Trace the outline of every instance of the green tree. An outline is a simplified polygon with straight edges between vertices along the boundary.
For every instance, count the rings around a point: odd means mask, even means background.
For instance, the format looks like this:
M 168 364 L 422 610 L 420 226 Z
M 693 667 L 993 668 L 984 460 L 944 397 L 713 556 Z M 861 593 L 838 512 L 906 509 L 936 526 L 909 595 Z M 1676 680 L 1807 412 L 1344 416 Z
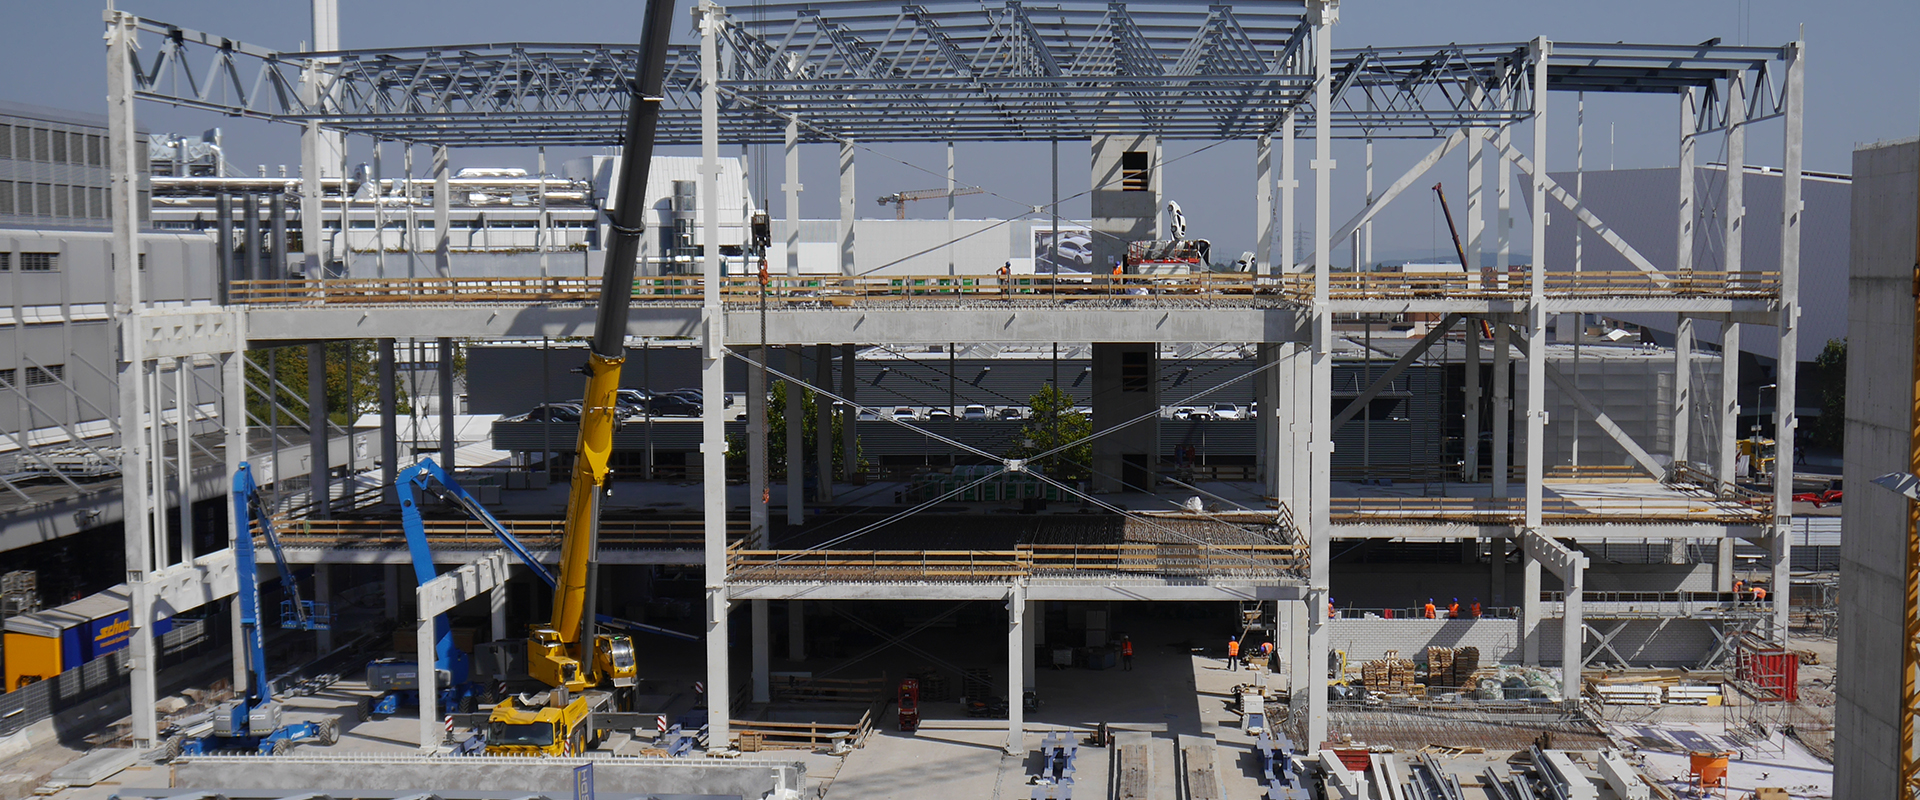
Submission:
M 1087 440 L 1092 434 L 1091 421 L 1084 415 L 1074 410 L 1072 398 L 1050 383 L 1029 398 L 1029 416 L 1020 439 L 1007 454 L 1008 458 L 1022 459 L 1060 449 L 1055 453 L 1043 457 L 1034 465 L 1050 477 L 1064 481 L 1084 480 L 1091 475 L 1092 447 Z
M 1822 351 L 1815 359 L 1811 377 L 1819 388 L 1821 414 L 1806 426 L 1809 440 L 1814 444 L 1837 449 L 1843 446 L 1844 433 L 1847 344 L 1846 339 L 1833 339 L 1828 341 Z
M 305 425 L 304 409 L 307 399 L 307 346 L 291 346 L 248 353 L 248 411 L 261 422 L 270 421 L 269 397 L 276 399 L 284 410 L 278 415 L 283 425 Z M 344 428 L 363 414 L 376 412 L 379 406 L 377 344 L 372 341 L 325 342 L 326 395 L 330 421 Z M 396 380 L 396 399 L 398 414 L 410 413 L 411 407 L 405 381 Z M 465 353 L 456 350 L 456 372 Z M 275 381 L 268 381 L 269 369 L 274 371 Z M 289 411 L 300 417 L 289 419 Z
M 788 382 L 783 380 L 771 381 L 770 399 L 767 404 L 769 479 L 786 480 L 787 421 L 785 417 Z M 818 452 L 817 393 L 803 390 L 801 401 L 803 450 L 809 454 Z M 828 441 L 834 444 L 832 451 L 833 469 L 836 476 L 844 470 L 845 450 L 837 445 L 843 440 L 844 420 L 842 414 L 834 413 L 832 418 Z M 727 439 L 727 460 L 735 467 L 744 469 L 746 464 L 746 443 L 743 435 L 729 435 Z M 855 448 L 856 465 L 863 468 L 866 464 L 856 437 Z M 809 460 L 806 465 L 809 469 L 816 462 Z

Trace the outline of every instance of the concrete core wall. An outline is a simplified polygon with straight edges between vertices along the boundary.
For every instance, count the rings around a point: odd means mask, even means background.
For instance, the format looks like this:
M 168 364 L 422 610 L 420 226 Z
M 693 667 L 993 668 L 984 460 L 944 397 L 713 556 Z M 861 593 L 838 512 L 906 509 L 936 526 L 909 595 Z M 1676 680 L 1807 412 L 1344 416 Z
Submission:
M 1834 751 L 1836 797 L 1896 797 L 1901 654 L 1903 635 L 1904 540 L 1907 500 L 1867 484 L 1874 476 L 1909 470 L 1910 410 L 1913 397 L 1908 366 L 1912 359 L 1913 291 L 1917 203 L 1920 199 L 1920 144 L 1910 141 L 1868 146 L 1854 152 L 1848 323 L 1851 368 L 1847 374 L 1844 478 L 1860 487 L 1844 506 L 1843 528 L 1854 533 L 1841 541 L 1839 605 L 1846 610 L 1840 620 Z

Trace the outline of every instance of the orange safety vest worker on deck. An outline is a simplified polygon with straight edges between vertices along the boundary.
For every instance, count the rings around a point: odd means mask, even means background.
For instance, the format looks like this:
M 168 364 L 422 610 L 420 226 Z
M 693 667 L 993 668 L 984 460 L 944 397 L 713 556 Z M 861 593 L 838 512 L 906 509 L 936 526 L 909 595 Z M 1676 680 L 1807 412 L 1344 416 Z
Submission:
M 1131 670 L 1134 653 L 1134 649 L 1130 638 L 1123 638 L 1121 645 L 1121 654 L 1123 666 L 1123 670 Z
M 1456 597 L 1448 606 L 1448 610 L 1449 618 L 1460 618 L 1460 605 Z
M 1424 617 L 1428 619 L 1435 619 L 1437 616 L 1436 611 L 1436 607 L 1433 601 L 1430 598 L 1424 607 Z
M 1227 647 L 1227 652 L 1230 671 L 1237 670 L 1240 650 L 1240 644 L 1237 638 L 1230 638 Z
M 1756 586 L 1753 590 L 1755 601 L 1765 601 L 1767 598 L 1767 591 L 1765 587 Z

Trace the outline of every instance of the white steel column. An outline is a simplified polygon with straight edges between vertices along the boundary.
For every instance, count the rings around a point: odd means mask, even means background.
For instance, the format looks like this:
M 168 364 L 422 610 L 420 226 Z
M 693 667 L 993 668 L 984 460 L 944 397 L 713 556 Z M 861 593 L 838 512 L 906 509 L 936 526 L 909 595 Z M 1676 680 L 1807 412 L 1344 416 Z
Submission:
M 746 419 L 749 474 L 749 547 L 765 549 L 769 541 L 769 485 L 767 399 L 768 391 L 766 373 L 761 369 L 750 364 L 746 368 L 747 376 Z M 772 350 L 763 346 L 754 350 L 755 361 L 768 365 Z
M 1335 163 L 1331 153 L 1331 114 L 1315 114 L 1315 156 L 1309 167 L 1315 172 L 1314 231 L 1314 297 L 1311 312 L 1312 335 L 1311 454 L 1311 515 L 1309 549 L 1309 593 L 1320 606 L 1329 593 L 1331 520 L 1329 502 L 1332 443 L 1331 434 L 1331 400 L 1333 349 L 1332 315 L 1330 310 L 1331 184 Z M 1338 22 L 1339 0 L 1313 0 L 1308 6 L 1314 57 L 1314 109 L 1329 109 L 1331 96 L 1331 27 Z M 1327 692 L 1317 683 L 1308 687 L 1307 742 L 1316 743 L 1325 740 L 1328 721 Z M 1314 664 L 1325 665 L 1330 648 L 1330 631 L 1323 616 L 1314 613 L 1309 630 L 1309 656 Z
M 770 702 L 770 688 L 769 613 L 767 600 L 749 600 L 751 623 L 751 702 L 764 704 Z
M 1491 465 L 1492 495 L 1497 498 L 1510 497 L 1511 449 L 1510 444 L 1513 403 L 1511 393 L 1511 329 L 1503 319 L 1493 323 L 1493 411 L 1490 423 L 1492 436 L 1493 456 Z M 1507 278 L 1504 270 L 1499 277 L 1503 281 Z
M 840 224 L 839 237 L 840 271 L 842 275 L 850 276 L 856 274 L 855 259 L 856 183 L 855 159 L 856 147 L 851 140 L 841 140 L 839 154 L 840 198 Z
M 329 444 L 325 373 L 325 345 L 320 342 L 307 345 L 307 369 L 309 449 L 309 489 L 310 515 L 319 519 L 330 518 L 331 502 Z
M 1011 588 L 1006 601 L 1009 617 L 1007 645 L 1008 651 L 1008 725 L 1005 752 L 1010 755 L 1024 754 L 1024 706 L 1019 692 L 1025 681 L 1023 675 L 1026 658 L 1021 652 L 1025 637 L 1024 617 L 1026 608 L 1025 587 L 1016 582 Z
M 508 603 L 507 584 L 503 582 L 488 590 L 488 596 L 490 616 L 490 631 L 493 641 L 499 641 L 506 639 L 508 635 L 507 614 Z
M 785 388 L 784 420 L 786 425 L 785 445 L 787 512 L 787 523 L 791 526 L 802 525 L 804 517 L 804 472 L 806 460 L 803 436 L 804 425 L 802 395 L 803 390 L 798 380 L 787 380 Z M 802 345 L 787 345 L 787 374 L 796 379 L 803 375 Z
M 730 750 L 731 683 L 728 656 L 728 614 L 730 607 L 727 588 L 724 399 L 725 320 L 720 302 L 719 165 L 717 72 L 717 30 L 722 21 L 722 10 L 710 0 L 700 0 L 699 10 L 701 59 L 701 217 L 704 241 L 702 327 L 702 481 L 703 485 L 705 580 L 707 595 L 706 665 L 710 752 Z
M 1284 425 L 1293 418 L 1291 387 L 1286 383 L 1283 368 L 1286 350 L 1291 345 L 1284 343 L 1259 343 L 1257 366 L 1264 371 L 1256 378 L 1259 390 L 1258 429 L 1263 495 L 1271 500 L 1291 504 L 1286 477 L 1290 470 L 1290 449 Z
M 942 247 L 946 254 L 949 277 L 957 274 L 957 266 L 953 244 L 956 239 L 956 228 L 957 198 L 954 193 L 956 188 L 955 153 L 954 143 L 950 141 L 946 143 L 947 166 L 946 179 L 947 199 L 947 227 L 946 244 Z
M 1542 524 L 1543 498 L 1545 399 L 1545 378 L 1550 361 L 1546 341 L 1545 285 L 1546 265 L 1545 260 L 1547 216 L 1547 61 L 1552 45 L 1541 36 L 1532 43 L 1533 72 L 1532 93 L 1533 112 L 1532 121 L 1534 169 L 1532 173 L 1533 189 L 1530 216 L 1532 231 L 1532 260 L 1526 330 L 1528 367 L 1527 377 L 1525 523 L 1528 528 L 1538 530 Z
M 157 698 L 155 644 L 151 630 L 152 596 L 146 580 L 153 569 L 152 510 L 148 505 L 148 446 L 142 430 L 146 365 L 140 336 L 132 335 L 131 316 L 143 306 L 137 265 L 139 208 L 137 167 L 146 150 L 137 138 L 131 61 L 137 35 L 136 16 L 122 12 L 108 12 L 110 25 L 107 35 L 111 239 L 115 329 L 121 354 L 117 368 L 120 409 L 120 431 L 126 577 L 129 585 L 131 630 L 126 662 L 131 682 L 132 734 L 134 748 L 147 748 L 158 744 L 157 720 L 151 709 Z
M 396 365 L 395 352 L 396 340 L 392 338 L 377 339 L 377 363 L 383 497 L 384 502 L 397 505 L 399 501 L 397 485 L 398 458 Z
M 192 492 L 191 419 L 195 409 L 190 373 L 194 370 L 194 357 L 174 358 L 176 426 L 176 482 L 178 496 L 177 519 L 180 541 L 180 563 L 191 565 L 195 558 L 192 504 Z
M 439 448 L 440 464 L 449 475 L 454 474 L 457 464 L 456 410 L 455 377 L 453 366 L 455 345 L 453 338 L 440 337 L 436 341 L 438 379 Z
M 1782 648 L 1788 644 L 1791 579 L 1791 545 L 1793 480 L 1797 430 L 1798 298 L 1801 239 L 1804 94 L 1804 42 L 1796 41 L 1787 52 L 1785 83 L 1785 133 L 1783 163 L 1783 214 L 1781 224 L 1781 303 L 1778 326 L 1779 348 L 1775 417 L 1776 467 L 1774 479 L 1774 522 L 1769 547 L 1773 563 L 1770 593 L 1774 639 Z
M 1726 145 L 1728 163 L 1725 176 L 1725 195 L 1722 212 L 1725 220 L 1723 243 L 1724 270 L 1730 274 L 1743 270 L 1744 206 L 1744 146 L 1746 122 L 1746 90 L 1743 71 L 1738 69 L 1727 72 L 1725 105 Z M 1720 430 L 1720 468 L 1718 478 L 1721 483 L 1731 485 L 1736 478 L 1737 440 L 1739 436 L 1739 376 L 1741 324 L 1729 321 L 1722 326 L 1722 375 L 1720 400 L 1723 414 Z M 1754 462 L 1749 469 L 1757 471 L 1759 464 Z
M 221 414 L 224 437 L 224 476 L 236 475 L 242 462 L 247 461 L 246 387 L 244 369 L 245 334 L 237 329 L 231 351 L 220 356 L 223 398 Z M 236 595 L 225 604 L 234 635 L 231 640 L 233 681 L 232 687 L 244 687 L 247 672 Z M 230 548 L 240 535 L 251 535 L 250 525 L 231 512 L 231 498 L 228 498 L 227 542 Z
M 800 237 L 799 231 L 800 227 L 799 196 L 804 187 L 800 179 L 797 117 L 788 116 L 784 138 L 785 178 L 779 189 L 785 193 L 786 231 L 786 268 L 788 277 L 797 277 L 800 273 L 799 245 Z M 796 417 L 788 415 L 789 422 Z
M 435 753 L 443 736 L 436 690 L 431 690 L 432 677 L 436 672 L 430 667 L 436 653 L 435 628 L 435 614 L 426 613 L 430 606 L 426 593 L 426 586 L 416 586 L 416 652 L 420 669 L 420 688 L 417 692 L 419 713 L 418 718 L 419 748 L 422 753 Z

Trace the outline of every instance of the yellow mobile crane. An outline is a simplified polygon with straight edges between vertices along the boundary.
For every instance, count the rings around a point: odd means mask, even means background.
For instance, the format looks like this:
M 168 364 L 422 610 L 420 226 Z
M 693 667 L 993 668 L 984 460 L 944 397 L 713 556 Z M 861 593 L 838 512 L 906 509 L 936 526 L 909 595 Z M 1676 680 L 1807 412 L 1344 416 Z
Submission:
M 635 270 L 647 211 L 645 193 L 662 93 L 673 0 L 647 0 L 638 66 L 626 122 L 622 163 L 615 190 L 615 202 L 594 334 L 584 370 L 587 380 L 550 623 L 531 628 L 526 651 L 528 677 L 551 688 L 543 696 L 507 697 L 489 713 L 486 738 L 489 755 L 578 755 L 597 739 L 591 717 L 612 699 L 606 692 L 586 693 L 593 686 L 632 687 L 638 676 L 631 641 L 627 636 L 596 633 L 590 605 L 590 573 L 597 556 L 599 500 L 605 488 L 613 434 L 619 420 L 615 393 L 619 386 Z

